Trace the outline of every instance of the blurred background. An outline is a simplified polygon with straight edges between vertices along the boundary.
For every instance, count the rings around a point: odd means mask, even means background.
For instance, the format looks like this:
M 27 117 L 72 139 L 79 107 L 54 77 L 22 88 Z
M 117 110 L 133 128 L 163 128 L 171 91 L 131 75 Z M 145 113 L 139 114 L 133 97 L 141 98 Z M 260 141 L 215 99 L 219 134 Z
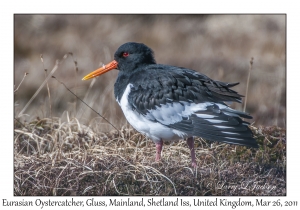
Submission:
M 113 54 L 121 44 L 131 41 L 144 43 L 154 50 L 157 63 L 179 66 L 193 69 L 208 76 L 213 79 L 231 83 L 240 82 L 238 86 L 232 88 L 245 96 L 250 58 L 254 58 L 250 79 L 246 111 L 254 117 L 250 122 L 255 126 L 267 126 L 276 125 L 286 127 L 286 15 L 280 15 L 14 15 L 14 90 L 19 85 L 25 73 L 29 73 L 25 78 L 19 89 L 14 94 L 14 115 L 17 117 L 26 104 L 45 80 L 45 74 L 49 74 L 56 64 L 56 60 L 62 61 L 53 75 L 98 112 L 119 128 L 128 125 L 119 106 L 115 100 L 113 89 L 118 70 L 111 71 L 93 80 L 81 81 L 82 77 L 104 64 L 113 60 Z M 51 98 L 49 97 L 46 84 L 34 99 L 24 111 L 19 120 L 30 122 L 38 117 L 43 118 L 58 117 L 65 121 L 68 114 L 70 118 L 76 117 L 80 123 L 88 125 L 95 123 L 104 129 L 111 129 L 103 119 L 82 103 L 55 79 L 49 78 L 48 83 Z M 239 110 L 243 110 L 243 104 L 233 103 L 231 107 Z M 67 58 L 63 60 L 64 54 L 68 54 Z M 43 54 L 43 63 L 39 56 Z

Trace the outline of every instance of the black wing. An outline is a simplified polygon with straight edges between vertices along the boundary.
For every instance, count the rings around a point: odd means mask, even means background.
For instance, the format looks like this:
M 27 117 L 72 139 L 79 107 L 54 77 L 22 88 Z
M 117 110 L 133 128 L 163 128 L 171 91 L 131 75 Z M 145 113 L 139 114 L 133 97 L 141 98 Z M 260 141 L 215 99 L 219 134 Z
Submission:
M 141 71 L 130 78 L 129 82 L 134 81 L 136 85 L 132 87 L 128 99 L 131 104 L 133 104 L 136 111 L 142 114 L 146 114 L 150 110 L 167 103 L 174 102 L 191 102 L 198 103 L 211 102 L 224 104 L 224 101 L 230 102 L 231 101 L 241 102 L 241 96 L 236 91 L 229 89 L 232 87 L 240 83 L 226 83 L 213 80 L 204 75 L 192 70 L 177 67 L 160 65 L 153 65 L 153 69 L 151 69 L 152 65 L 151 64 L 148 68 Z
M 252 132 L 248 127 L 249 123 L 242 120 L 240 117 L 250 118 L 250 116 L 242 112 L 237 111 L 229 108 L 220 108 L 217 104 L 206 106 L 206 110 L 202 110 L 190 115 L 189 117 L 186 117 L 176 123 L 170 124 L 166 126 L 176 129 L 189 134 L 189 135 L 202 137 L 208 140 L 216 141 L 233 144 L 242 145 L 258 148 L 255 138 L 254 140 Z
M 232 101 L 241 102 L 241 96 L 237 92 L 229 89 L 239 83 L 225 83 L 213 80 L 204 75 L 188 69 L 168 66 L 167 68 L 161 65 L 155 65 L 155 69 L 146 69 L 136 74 L 130 79 L 129 83 L 135 81 L 128 96 L 129 102 L 134 110 L 140 114 L 146 116 L 149 120 L 158 122 L 167 126 L 185 133 L 190 136 L 199 136 L 209 140 L 224 142 L 234 144 L 257 147 L 257 144 L 249 127 L 247 122 L 243 121 L 241 118 L 251 119 L 252 117 L 246 113 L 231 109 L 223 101 Z

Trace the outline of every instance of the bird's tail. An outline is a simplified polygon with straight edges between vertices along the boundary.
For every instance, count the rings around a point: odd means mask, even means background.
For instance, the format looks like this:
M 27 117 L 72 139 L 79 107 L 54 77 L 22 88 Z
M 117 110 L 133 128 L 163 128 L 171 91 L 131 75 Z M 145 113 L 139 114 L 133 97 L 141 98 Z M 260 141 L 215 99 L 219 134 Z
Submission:
M 253 134 L 249 127 L 248 128 L 249 123 L 242 120 L 241 118 L 251 119 L 251 116 L 243 112 L 231 109 L 232 108 L 227 107 L 223 109 L 219 109 L 219 107 L 215 105 L 208 107 L 206 111 L 202 111 L 191 115 L 190 119 L 193 123 L 193 136 L 198 136 L 208 140 L 217 141 L 232 144 L 242 145 L 257 148 L 258 146 L 256 141 L 253 137 Z

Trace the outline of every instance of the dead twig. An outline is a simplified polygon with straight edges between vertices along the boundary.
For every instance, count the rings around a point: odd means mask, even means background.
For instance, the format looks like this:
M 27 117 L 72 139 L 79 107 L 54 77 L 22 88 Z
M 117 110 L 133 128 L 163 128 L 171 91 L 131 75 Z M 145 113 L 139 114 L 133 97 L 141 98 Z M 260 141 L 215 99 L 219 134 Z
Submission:
M 249 69 L 248 73 L 249 71 L 247 81 L 246 91 L 244 105 L 243 110 L 245 113 L 247 101 L 248 95 L 248 90 L 250 78 L 250 74 L 252 69 L 253 63 L 254 58 L 252 57 L 250 61 Z
M 14 93 L 16 93 L 23 82 L 25 78 L 29 73 L 25 72 L 25 73 L 20 83 L 16 89 L 15 88 Z

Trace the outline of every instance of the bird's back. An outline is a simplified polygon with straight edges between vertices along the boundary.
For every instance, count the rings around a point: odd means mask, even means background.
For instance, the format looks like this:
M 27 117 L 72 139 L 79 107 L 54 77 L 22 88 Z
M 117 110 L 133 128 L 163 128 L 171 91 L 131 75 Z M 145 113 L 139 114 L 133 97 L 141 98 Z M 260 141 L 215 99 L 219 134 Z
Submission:
M 153 64 L 139 69 L 128 78 L 128 83 L 132 84 L 128 97 L 128 101 L 134 111 L 152 122 L 156 122 L 173 129 L 187 134 L 187 136 L 198 136 L 210 140 L 255 147 L 258 146 L 247 123 L 240 118 L 244 118 L 251 119 L 252 117 L 246 113 L 229 108 L 225 102 L 230 101 L 241 102 L 241 96 L 235 90 L 229 89 L 239 83 L 227 83 L 215 81 L 204 75 L 189 69 L 163 65 Z

